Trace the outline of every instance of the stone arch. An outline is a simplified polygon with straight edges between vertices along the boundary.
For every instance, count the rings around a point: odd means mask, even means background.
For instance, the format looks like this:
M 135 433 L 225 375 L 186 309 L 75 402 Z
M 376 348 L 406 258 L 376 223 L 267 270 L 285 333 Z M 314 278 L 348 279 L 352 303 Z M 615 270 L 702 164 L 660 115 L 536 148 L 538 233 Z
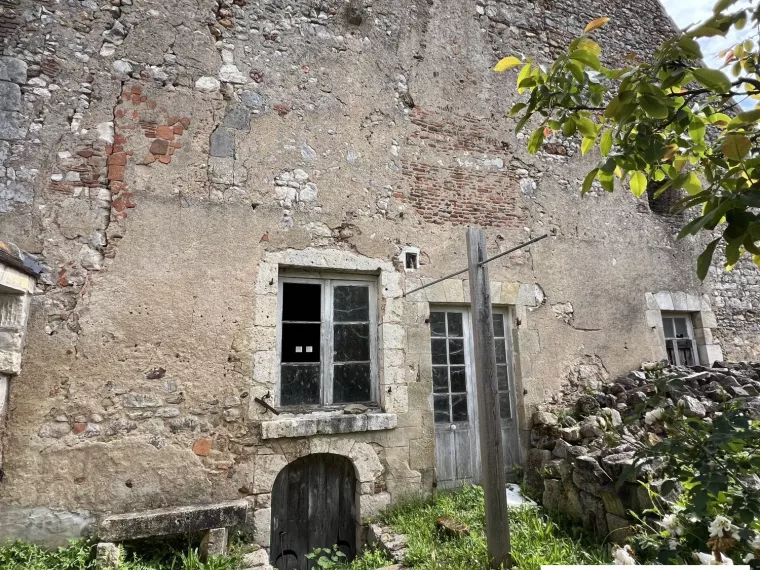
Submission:
M 314 548 L 338 546 L 350 561 L 357 552 L 357 528 L 360 523 L 358 497 L 359 484 L 355 467 L 350 459 L 341 455 L 329 453 L 310 453 L 288 463 L 278 474 L 272 486 L 270 536 L 270 563 L 276 568 L 284 570 L 306 570 L 313 565 L 306 557 Z

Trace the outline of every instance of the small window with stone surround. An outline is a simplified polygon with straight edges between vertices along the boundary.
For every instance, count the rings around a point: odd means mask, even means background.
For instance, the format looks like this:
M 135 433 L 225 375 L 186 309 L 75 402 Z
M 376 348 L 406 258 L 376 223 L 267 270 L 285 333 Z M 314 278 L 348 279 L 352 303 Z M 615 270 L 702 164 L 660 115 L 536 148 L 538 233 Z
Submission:
M 674 365 L 690 366 L 699 364 L 699 360 L 698 355 L 691 315 L 687 313 L 663 312 L 662 315 L 663 327 L 666 345 L 666 349 L 669 362 Z
M 372 276 L 322 276 L 309 277 L 281 275 L 279 287 L 278 328 L 279 379 L 277 400 L 280 407 L 326 407 L 357 403 L 369 404 L 377 401 L 377 319 L 376 278 Z

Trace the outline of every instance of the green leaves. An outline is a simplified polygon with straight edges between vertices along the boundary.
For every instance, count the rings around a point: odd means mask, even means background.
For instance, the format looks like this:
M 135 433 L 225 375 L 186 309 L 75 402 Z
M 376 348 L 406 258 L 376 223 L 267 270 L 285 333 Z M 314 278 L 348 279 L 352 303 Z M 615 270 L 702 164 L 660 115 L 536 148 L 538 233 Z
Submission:
M 603 134 L 601 138 L 600 145 L 600 149 L 602 156 L 606 157 L 609 153 L 612 147 L 613 141 L 613 133 L 612 129 L 607 129 Z
M 682 188 L 690 195 L 695 195 L 702 191 L 702 184 L 698 176 L 693 172 L 689 172 L 685 180 L 682 184 Z
M 588 33 L 596 29 L 600 28 L 610 21 L 610 18 L 606 17 L 600 17 L 588 23 L 584 29 L 584 33 Z
M 703 141 L 705 136 L 706 128 L 705 124 L 698 118 L 693 118 L 689 125 L 688 129 L 689 135 L 693 141 L 698 142 Z
M 595 168 L 587 174 L 583 181 L 581 194 L 583 195 L 587 193 L 591 188 L 594 180 L 599 172 L 599 168 Z
M 749 152 L 751 148 L 751 142 L 748 137 L 738 134 L 729 134 L 724 141 L 721 148 L 724 156 L 730 160 L 739 161 L 745 157 Z
M 528 150 L 530 154 L 536 154 L 539 149 L 543 143 L 544 137 L 544 128 L 545 127 L 541 126 L 533 132 L 529 140 L 528 145 Z
M 722 238 L 718 238 L 709 243 L 709 244 L 703 252 L 698 258 L 697 265 L 697 275 L 700 280 L 704 280 L 709 270 L 716 247 Z
M 705 87 L 717 93 L 725 94 L 729 92 L 731 88 L 731 81 L 724 73 L 718 70 L 706 68 L 697 68 L 691 72 L 697 81 Z
M 653 118 L 660 119 L 664 119 L 668 117 L 668 107 L 659 99 L 652 95 L 646 94 L 639 97 L 639 102 L 642 108 L 647 115 Z
M 601 64 L 597 56 L 593 53 L 584 49 L 579 49 L 570 53 L 569 56 L 570 59 L 581 62 L 594 70 L 599 71 L 601 67 Z
M 596 138 L 586 137 L 582 140 L 581 147 L 581 154 L 584 155 L 593 147 L 596 141 Z
M 591 138 L 595 138 L 597 134 L 596 125 L 593 121 L 586 117 L 578 117 L 575 121 L 578 130 L 584 137 Z
M 635 171 L 631 176 L 629 183 L 630 188 L 632 193 L 639 199 L 646 191 L 647 185 L 647 179 L 646 174 L 640 171 Z
M 497 72 L 502 72 L 515 67 L 521 64 L 521 60 L 513 56 L 507 56 L 509 57 L 502 58 L 496 65 L 493 70 Z

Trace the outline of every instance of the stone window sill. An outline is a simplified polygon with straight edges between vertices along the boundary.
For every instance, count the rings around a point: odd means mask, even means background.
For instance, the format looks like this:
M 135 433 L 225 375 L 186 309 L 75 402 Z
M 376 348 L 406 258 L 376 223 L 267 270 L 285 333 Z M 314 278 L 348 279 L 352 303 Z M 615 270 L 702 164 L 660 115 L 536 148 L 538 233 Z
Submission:
M 350 414 L 323 412 L 313 413 L 287 417 L 283 414 L 272 420 L 261 421 L 262 439 L 294 438 L 311 436 L 387 430 L 394 429 L 397 424 L 397 415 L 393 413 L 371 412 L 359 414 Z

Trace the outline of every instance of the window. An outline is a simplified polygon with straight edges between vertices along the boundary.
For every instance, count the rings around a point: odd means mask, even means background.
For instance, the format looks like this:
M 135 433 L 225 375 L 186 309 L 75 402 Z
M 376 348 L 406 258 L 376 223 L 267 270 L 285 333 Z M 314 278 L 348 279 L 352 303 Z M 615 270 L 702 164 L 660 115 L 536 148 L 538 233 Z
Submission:
M 279 345 L 280 365 L 279 406 L 310 406 L 355 403 L 368 403 L 375 399 L 376 357 L 376 284 L 371 280 L 323 279 L 284 277 L 280 279 L 279 302 Z
M 452 423 L 469 421 L 468 404 L 468 397 L 474 397 L 471 387 L 468 391 L 469 378 L 474 374 L 471 364 L 472 349 L 471 344 L 469 316 L 467 312 L 460 310 L 432 310 L 430 314 L 434 421 L 438 423 Z M 512 419 L 512 403 L 511 376 L 509 362 L 508 322 L 506 314 L 495 310 L 493 314 L 494 337 L 497 368 L 498 394 L 501 419 Z
M 689 366 L 698 364 L 698 360 L 691 318 L 689 314 L 667 313 L 663 313 L 663 326 L 667 353 L 669 362 L 674 365 L 680 365 Z

